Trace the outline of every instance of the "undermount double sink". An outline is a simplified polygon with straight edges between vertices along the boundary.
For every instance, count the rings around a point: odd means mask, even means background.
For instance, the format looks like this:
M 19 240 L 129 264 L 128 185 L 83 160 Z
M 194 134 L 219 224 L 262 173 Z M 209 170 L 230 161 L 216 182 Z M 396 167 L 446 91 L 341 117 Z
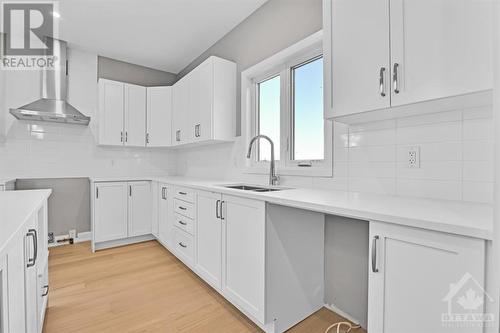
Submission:
M 241 184 L 236 184 L 234 185 L 223 185 L 223 187 L 231 189 L 241 190 L 245 191 L 262 192 L 271 192 L 285 190 L 288 188 L 269 187 Z

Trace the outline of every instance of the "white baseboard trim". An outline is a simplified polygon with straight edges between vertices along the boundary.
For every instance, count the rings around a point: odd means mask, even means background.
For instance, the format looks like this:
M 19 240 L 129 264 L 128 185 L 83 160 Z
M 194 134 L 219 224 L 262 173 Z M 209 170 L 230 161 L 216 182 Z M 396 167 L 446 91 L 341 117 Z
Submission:
M 88 232 L 83 232 L 77 233 L 77 238 L 75 240 L 76 243 L 82 242 L 89 241 L 92 239 L 92 232 L 90 231 L 86 231 Z
M 92 237 L 92 233 L 93 232 L 90 231 L 86 232 L 81 232 L 77 233 L 77 238 L 74 239 L 74 243 L 84 242 L 86 241 L 90 241 Z M 51 247 L 55 247 L 69 244 L 69 242 L 63 242 L 59 243 L 56 241 L 63 239 L 68 239 L 70 235 L 66 234 L 64 235 L 59 235 L 54 237 L 55 242 L 53 243 L 49 243 L 48 246 Z
M 360 325 L 360 321 L 349 314 L 343 311 L 333 304 L 327 304 L 323 305 L 328 309 L 345 318 L 353 323 L 357 325 Z
M 108 241 L 98 242 L 93 242 L 93 252 L 109 248 L 121 246 L 143 242 L 147 241 L 154 240 L 157 238 L 151 234 L 146 235 L 130 237 L 122 239 Z

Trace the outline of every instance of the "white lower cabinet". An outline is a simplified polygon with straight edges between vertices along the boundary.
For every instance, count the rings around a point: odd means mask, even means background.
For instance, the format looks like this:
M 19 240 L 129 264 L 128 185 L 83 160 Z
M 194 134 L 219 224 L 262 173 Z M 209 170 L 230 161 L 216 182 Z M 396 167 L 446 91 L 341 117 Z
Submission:
M 128 185 L 128 237 L 147 235 L 152 233 L 151 220 L 152 222 L 151 185 L 149 181 L 140 181 L 138 182 L 129 182 Z
M 370 252 L 368 322 L 368 332 L 376 333 L 465 332 L 469 333 L 482 332 L 480 325 L 460 326 L 460 323 L 442 321 L 450 314 L 466 314 L 470 312 L 465 303 L 465 308 L 459 304 L 469 296 L 473 296 L 473 301 L 479 300 L 478 307 L 474 306 L 473 313 L 482 313 L 482 301 L 486 301 L 483 289 L 484 283 L 485 244 L 483 240 L 378 222 L 370 222 Z
M 152 224 L 154 213 L 152 213 L 153 206 L 152 203 L 151 181 L 134 181 L 130 182 L 95 182 L 92 204 L 93 202 L 93 235 L 94 249 L 103 247 L 104 242 L 116 242 L 104 244 L 104 247 L 127 244 L 127 239 L 138 240 L 143 240 L 152 239 Z
M 173 199 L 172 190 L 171 186 L 160 182 L 158 189 L 158 193 L 159 197 L 158 202 L 158 218 L 159 238 L 162 243 L 168 247 L 172 245 L 172 231 L 173 233 L 172 219 Z
M 94 224 L 93 228 L 94 238 L 94 242 L 101 242 L 119 239 L 126 238 L 128 233 L 127 226 L 127 217 L 128 213 L 127 209 L 128 197 L 127 193 L 128 187 L 127 182 L 104 182 L 95 185 L 94 216 Z
M 222 288 L 224 296 L 262 323 L 265 323 L 265 280 L 266 248 L 265 240 L 266 232 L 265 202 L 231 196 L 223 195 L 222 200 L 221 219 L 224 223 L 223 250 L 223 273 Z
M 230 196 L 211 192 L 199 191 L 197 199 L 197 227 L 196 238 L 197 242 L 195 270 L 207 282 L 222 293 L 227 298 L 236 305 L 262 323 L 264 323 L 264 307 L 265 295 L 264 291 L 265 275 L 265 202 Z
M 44 242 L 39 242 L 41 227 L 47 223 L 46 216 L 47 202 L 45 202 L 39 211 L 35 212 L 11 240 L 0 255 L 0 333 L 18 332 L 35 333 L 42 333 L 45 311 L 47 305 L 48 283 L 48 243 L 46 237 L 42 237 Z
M 195 266 L 197 273 L 201 276 L 210 284 L 219 291 L 222 287 L 222 248 L 223 220 L 221 219 L 220 206 L 223 196 L 219 193 L 200 191 L 197 197 L 197 247 L 196 262 Z

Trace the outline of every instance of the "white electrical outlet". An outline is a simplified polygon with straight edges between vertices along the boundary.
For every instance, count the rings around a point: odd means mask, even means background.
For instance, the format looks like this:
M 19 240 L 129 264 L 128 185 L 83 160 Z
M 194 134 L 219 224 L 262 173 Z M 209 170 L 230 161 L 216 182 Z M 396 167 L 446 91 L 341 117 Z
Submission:
M 71 229 L 70 231 L 69 229 L 69 238 L 77 239 L 76 238 L 76 231 L 75 229 Z
M 408 147 L 407 154 L 408 168 L 420 168 L 420 147 L 418 146 L 411 146 L 413 147 Z

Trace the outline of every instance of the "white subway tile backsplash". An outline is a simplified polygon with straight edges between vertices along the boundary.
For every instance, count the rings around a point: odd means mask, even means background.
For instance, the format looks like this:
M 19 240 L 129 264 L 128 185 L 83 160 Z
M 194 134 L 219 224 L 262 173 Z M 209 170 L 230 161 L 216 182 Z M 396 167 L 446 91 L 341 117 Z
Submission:
M 433 180 L 461 181 L 462 173 L 462 165 L 461 161 L 421 161 L 420 168 L 408 168 L 407 163 L 403 162 L 398 162 L 397 175 L 397 179 L 410 179 Z
M 394 162 L 349 162 L 349 177 L 363 177 L 386 178 L 395 178 L 396 172 L 396 166 Z
M 493 140 L 493 123 L 492 119 L 488 118 L 482 118 L 476 119 L 464 120 L 463 125 L 463 141 L 472 140 Z
M 396 194 L 396 180 L 393 178 L 363 178 L 349 177 L 349 191 L 356 192 L 375 193 L 379 194 L 394 195 Z
M 461 181 L 445 181 L 427 180 L 405 179 L 397 179 L 397 195 L 406 196 L 441 199 L 454 200 L 462 200 L 461 190 L 462 185 Z
M 369 146 L 353 147 L 349 149 L 349 162 L 392 162 L 396 160 L 396 145 L 386 145 L 384 146 Z
M 428 161 L 460 161 L 462 158 L 462 144 L 459 142 L 447 142 L 443 143 L 437 142 L 439 143 L 429 143 L 419 144 L 420 150 L 420 160 L 425 162 Z M 397 148 L 397 162 L 407 162 L 408 153 L 408 149 L 415 145 L 399 145 Z
M 494 178 L 494 167 L 492 162 L 484 161 L 464 161 L 463 178 L 464 181 L 493 182 Z
M 420 126 L 406 127 L 397 128 L 396 144 L 415 144 L 437 142 L 457 142 L 461 141 L 462 135 L 462 124 L 459 120 L 455 122 L 446 122 L 434 124 L 428 124 Z
M 489 161 L 492 163 L 494 156 L 494 144 L 492 140 L 478 140 L 474 141 L 463 141 L 463 151 L 464 161 Z
M 488 203 L 493 203 L 494 193 L 494 187 L 493 182 L 479 182 L 463 181 L 463 200 L 466 201 Z
M 377 130 L 362 132 L 357 132 L 349 133 L 349 147 L 368 146 L 378 146 L 383 145 L 394 144 L 396 134 L 395 127 L 390 129 Z

